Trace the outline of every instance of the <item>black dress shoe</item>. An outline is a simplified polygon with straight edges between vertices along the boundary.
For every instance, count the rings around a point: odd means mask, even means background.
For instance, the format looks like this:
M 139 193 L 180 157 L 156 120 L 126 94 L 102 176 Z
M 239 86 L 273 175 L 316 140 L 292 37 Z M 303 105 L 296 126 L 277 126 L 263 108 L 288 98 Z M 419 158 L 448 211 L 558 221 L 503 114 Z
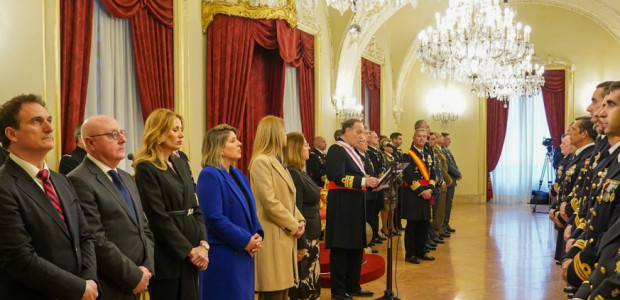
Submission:
M 424 247 L 430 250 L 436 250 L 436 246 L 432 246 L 428 244 Z
M 377 239 L 382 240 L 380 241 L 385 241 L 388 239 L 386 237 L 378 236 L 377 235 Z
M 411 263 L 416 264 L 420 264 L 420 259 L 416 257 L 409 257 L 405 258 L 405 261 Z
M 452 236 L 448 233 L 442 233 L 438 235 L 443 238 L 448 238 Z
M 442 239 L 440 239 L 436 238 L 438 239 L 433 239 L 432 241 L 437 244 L 443 244 L 446 242 Z
M 448 225 L 444 227 L 445 230 L 452 233 L 455 232 L 456 232 L 456 230 L 452 228 Z
M 372 241 L 373 244 L 382 244 L 383 242 L 384 241 L 378 238 L 374 238 Z
M 354 298 L 349 294 L 346 293 L 342 295 L 331 294 L 331 299 L 348 300 L 353 300 Z
M 435 259 L 434 257 L 427 254 L 423 255 L 425 256 L 420 257 L 421 260 L 432 261 L 436 260 Z
M 430 240 L 425 244 L 428 245 L 432 247 L 436 247 L 438 245 L 432 240 Z
M 351 296 L 366 297 L 370 297 L 374 295 L 374 292 L 367 290 L 365 290 L 361 289 L 361 290 L 354 292 L 347 293 L 350 294 Z
M 371 248 L 371 252 L 374 254 L 379 253 L 379 251 L 377 249 Z

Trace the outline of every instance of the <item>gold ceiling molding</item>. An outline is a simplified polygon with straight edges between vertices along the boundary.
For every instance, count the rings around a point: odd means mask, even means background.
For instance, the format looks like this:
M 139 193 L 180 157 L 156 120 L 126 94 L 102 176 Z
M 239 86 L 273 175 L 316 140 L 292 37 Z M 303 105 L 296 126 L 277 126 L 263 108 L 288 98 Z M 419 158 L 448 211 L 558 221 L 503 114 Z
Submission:
M 297 24 L 297 15 L 296 0 L 286 0 L 286 4 L 279 7 L 259 6 L 253 6 L 248 2 L 231 3 L 223 1 L 202 0 L 202 29 L 203 33 L 206 33 L 209 26 L 213 20 L 215 15 L 220 14 L 242 17 L 252 19 L 276 19 L 285 20 L 292 28 L 296 28 Z
M 620 43 L 620 12 L 603 1 L 599 0 L 527 0 L 510 0 L 508 4 L 527 5 L 543 5 L 565 9 L 585 17 L 602 27 L 606 31 L 618 42 Z
M 385 56 L 384 58 L 383 50 L 379 44 L 376 38 L 377 37 L 373 35 L 369 43 L 367 44 L 362 56 L 378 64 L 383 65 L 384 65 L 385 61 Z

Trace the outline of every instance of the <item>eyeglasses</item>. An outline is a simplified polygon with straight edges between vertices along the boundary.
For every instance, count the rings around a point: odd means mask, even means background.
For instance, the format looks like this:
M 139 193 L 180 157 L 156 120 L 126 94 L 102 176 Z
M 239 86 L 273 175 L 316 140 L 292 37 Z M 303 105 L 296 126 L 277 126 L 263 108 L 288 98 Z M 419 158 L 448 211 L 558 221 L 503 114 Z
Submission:
M 118 131 L 117 130 L 113 130 L 112 132 L 95 135 L 90 136 L 91 138 L 103 136 L 108 136 L 112 138 L 114 140 L 118 140 L 121 135 L 124 137 L 126 137 L 126 130 L 122 130 Z

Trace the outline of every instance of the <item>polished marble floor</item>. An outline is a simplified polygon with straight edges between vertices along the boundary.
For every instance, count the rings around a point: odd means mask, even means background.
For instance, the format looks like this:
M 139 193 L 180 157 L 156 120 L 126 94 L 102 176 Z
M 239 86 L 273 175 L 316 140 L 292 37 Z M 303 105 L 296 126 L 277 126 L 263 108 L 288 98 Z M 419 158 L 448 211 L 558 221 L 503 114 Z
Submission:
M 419 266 L 404 262 L 404 242 L 402 238 L 394 240 L 395 250 L 396 283 L 392 287 L 400 299 L 457 299 L 461 300 L 478 299 L 567 299 L 562 290 L 564 284 L 560 276 L 560 267 L 554 263 L 555 232 L 548 219 L 546 214 L 532 213 L 529 205 L 507 205 L 491 204 L 487 205 L 455 204 L 453 209 L 451 225 L 457 230 L 448 241 L 430 254 L 437 258 L 432 262 L 423 262 Z M 384 294 L 385 286 L 385 275 L 379 280 L 362 285 L 364 289 L 375 291 L 375 297 L 365 299 L 374 299 Z M 330 299 L 330 289 L 322 289 L 321 299 Z M 386 255 L 386 243 L 376 246 L 381 255 Z M 543 211 L 546 207 L 539 206 L 539 211 Z

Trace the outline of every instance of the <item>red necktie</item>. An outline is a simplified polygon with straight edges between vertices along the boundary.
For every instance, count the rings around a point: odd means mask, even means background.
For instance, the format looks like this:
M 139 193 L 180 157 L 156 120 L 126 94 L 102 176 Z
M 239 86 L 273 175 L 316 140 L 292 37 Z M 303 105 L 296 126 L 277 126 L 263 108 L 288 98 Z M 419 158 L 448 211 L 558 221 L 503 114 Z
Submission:
M 41 169 L 37 174 L 37 178 L 41 179 L 43 183 L 44 190 L 47 196 L 51 203 L 57 211 L 59 216 L 63 221 L 66 227 L 66 222 L 62 207 L 60 202 L 55 192 L 50 179 L 50 172 L 46 169 Z

